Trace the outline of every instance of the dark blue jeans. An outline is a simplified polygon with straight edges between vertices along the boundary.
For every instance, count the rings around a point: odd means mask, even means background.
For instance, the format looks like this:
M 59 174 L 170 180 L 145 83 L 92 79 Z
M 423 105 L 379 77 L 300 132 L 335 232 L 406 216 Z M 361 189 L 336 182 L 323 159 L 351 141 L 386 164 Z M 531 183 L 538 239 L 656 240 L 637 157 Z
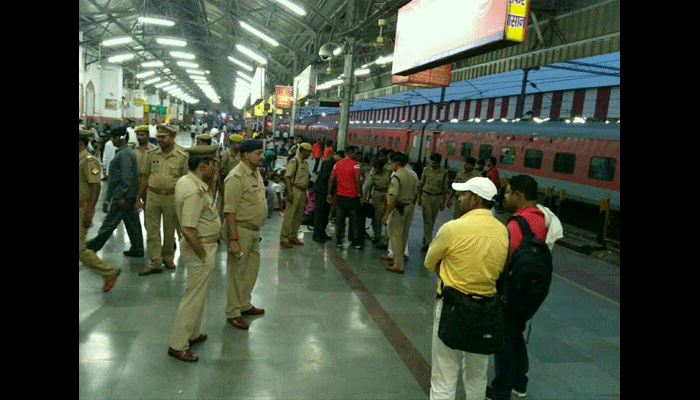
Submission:
M 504 349 L 494 354 L 495 366 L 495 377 L 491 385 L 494 392 L 493 400 L 507 400 L 511 398 L 511 390 L 514 389 L 520 392 L 525 392 L 528 380 L 526 375 L 529 368 L 529 363 L 526 345 L 523 335 L 526 323 L 522 317 L 506 312 L 504 316 Z
M 353 246 L 362 246 L 364 231 L 360 218 L 360 197 L 349 197 L 336 195 L 336 220 L 335 224 L 336 232 L 336 243 L 342 245 L 345 228 L 345 219 L 349 217 L 351 226 L 349 230 L 349 239 L 352 243 Z
M 130 250 L 136 252 L 143 252 L 144 248 L 142 231 L 138 213 L 134 210 L 135 198 L 126 198 L 124 207 L 117 207 L 114 198 L 110 204 L 109 209 L 98 232 L 96 237 L 89 241 L 85 246 L 94 251 L 99 251 L 110 237 L 121 221 L 123 222 L 131 244 Z

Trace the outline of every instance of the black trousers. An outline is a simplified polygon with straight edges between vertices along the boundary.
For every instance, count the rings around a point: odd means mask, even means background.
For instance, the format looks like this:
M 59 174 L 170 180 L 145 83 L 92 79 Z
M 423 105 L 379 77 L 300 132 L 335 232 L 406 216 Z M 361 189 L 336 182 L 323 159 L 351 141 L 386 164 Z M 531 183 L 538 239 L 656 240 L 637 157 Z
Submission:
M 130 251 L 139 252 L 143 252 L 144 248 L 142 230 L 138 214 L 134 208 L 135 202 L 135 198 L 126 198 L 124 207 L 117 207 L 115 198 L 111 201 L 108 212 L 96 236 L 86 244 L 86 247 L 94 251 L 99 251 L 110 237 L 122 220 L 131 243 Z
M 336 221 L 335 225 L 336 229 L 336 244 L 342 244 L 345 228 L 345 219 L 349 217 L 351 226 L 349 230 L 349 239 L 352 243 L 353 246 L 361 246 L 364 240 L 364 228 L 361 224 L 360 213 L 360 197 L 349 197 L 336 195 Z
M 494 391 L 493 400 L 507 400 L 511 398 L 511 390 L 515 389 L 521 392 L 525 392 L 526 390 L 528 379 L 526 375 L 529 368 L 529 363 L 526 345 L 523 335 L 525 329 L 526 323 L 520 316 L 509 314 L 507 311 L 504 316 L 504 349 L 494 354 L 495 368 L 495 377 L 491 385 Z
M 325 192 L 316 192 L 315 195 L 314 222 L 314 230 L 313 237 L 316 239 L 322 239 L 327 236 L 325 232 L 328 224 L 329 218 L 330 209 L 331 205 L 327 203 L 326 198 L 327 197 Z

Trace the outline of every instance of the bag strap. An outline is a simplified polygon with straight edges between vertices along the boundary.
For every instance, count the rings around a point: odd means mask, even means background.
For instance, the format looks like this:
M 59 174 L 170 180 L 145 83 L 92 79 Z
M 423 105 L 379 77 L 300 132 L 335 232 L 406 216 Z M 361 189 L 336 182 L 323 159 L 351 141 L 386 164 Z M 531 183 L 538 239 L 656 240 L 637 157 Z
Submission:
M 521 230 L 524 237 L 527 236 L 535 237 L 535 236 L 530 227 L 529 224 L 526 219 L 522 216 L 513 216 L 510 220 L 515 220 L 518 224 Z

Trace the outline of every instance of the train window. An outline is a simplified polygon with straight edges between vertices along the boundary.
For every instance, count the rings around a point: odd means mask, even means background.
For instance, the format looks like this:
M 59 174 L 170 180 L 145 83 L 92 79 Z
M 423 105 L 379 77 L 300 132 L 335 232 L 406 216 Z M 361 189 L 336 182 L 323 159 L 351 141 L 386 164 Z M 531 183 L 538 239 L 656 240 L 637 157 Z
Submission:
M 486 160 L 492 157 L 493 146 L 491 145 L 481 145 L 479 149 L 479 160 Z
M 419 140 L 419 135 L 418 137 L 417 135 L 413 137 L 413 143 L 412 147 L 415 148 L 417 147 Z
M 394 147 L 393 146 L 393 137 L 389 137 L 388 140 L 388 144 L 386 145 L 390 148 Z
M 386 138 L 387 137 L 383 136 L 381 138 L 381 147 L 384 148 L 386 144 Z
M 447 154 L 450 155 L 454 155 L 456 152 L 456 141 L 448 141 L 447 144 Z
M 395 143 L 395 147 L 398 149 L 400 149 L 400 137 L 397 137 Z
M 374 136 L 374 145 L 377 146 L 379 142 L 379 136 Z
M 525 151 L 524 162 L 524 167 L 531 168 L 540 169 L 542 162 L 543 152 L 539 150 L 529 149 Z
M 515 149 L 514 147 L 503 146 L 501 149 L 500 163 L 502 164 L 511 165 L 514 163 L 515 155 Z
M 566 153 L 556 153 L 554 159 L 553 172 L 569 174 L 573 174 L 574 170 L 575 163 L 576 157 L 574 154 Z
M 473 143 L 468 143 L 464 142 L 466 143 L 462 143 L 461 150 L 461 157 L 463 158 L 467 158 L 471 157 L 473 147 Z
M 590 178 L 608 181 L 613 181 L 616 165 L 616 161 L 614 158 L 598 157 L 592 157 L 591 160 L 588 175 L 589 179 Z

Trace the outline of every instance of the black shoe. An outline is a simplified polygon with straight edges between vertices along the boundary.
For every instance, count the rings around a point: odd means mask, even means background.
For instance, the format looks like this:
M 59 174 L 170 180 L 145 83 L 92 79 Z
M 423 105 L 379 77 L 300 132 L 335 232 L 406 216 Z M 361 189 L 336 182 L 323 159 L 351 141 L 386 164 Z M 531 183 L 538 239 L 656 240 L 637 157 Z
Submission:
M 323 244 L 331 238 L 320 238 L 312 236 L 312 240 L 313 240 L 321 244 Z
M 99 252 L 97 251 L 101 250 L 95 247 L 92 241 L 86 243 L 86 248 L 94 252 Z
M 144 252 L 142 251 L 138 251 L 127 250 L 122 253 L 126 256 L 133 257 L 142 257 L 144 256 Z
M 378 249 L 382 250 L 386 250 L 388 249 L 388 245 L 386 244 L 379 243 L 375 245 L 375 248 Z

